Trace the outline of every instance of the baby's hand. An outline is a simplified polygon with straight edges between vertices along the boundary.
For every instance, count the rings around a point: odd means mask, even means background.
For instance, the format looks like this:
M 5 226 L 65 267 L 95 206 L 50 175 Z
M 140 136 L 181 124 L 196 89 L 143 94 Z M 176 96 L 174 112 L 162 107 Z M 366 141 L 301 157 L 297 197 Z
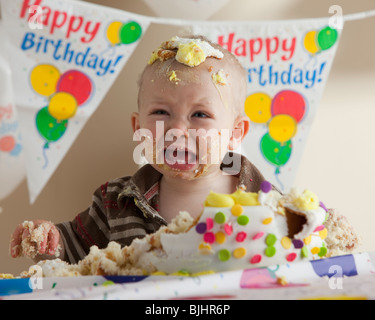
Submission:
M 59 232 L 52 222 L 41 220 L 36 220 L 34 221 L 26 221 L 19 225 L 17 227 L 12 236 L 10 244 L 10 253 L 13 258 L 21 256 L 26 256 L 31 258 L 35 258 L 38 255 L 46 254 L 51 256 L 54 255 L 58 256 L 60 236 Z

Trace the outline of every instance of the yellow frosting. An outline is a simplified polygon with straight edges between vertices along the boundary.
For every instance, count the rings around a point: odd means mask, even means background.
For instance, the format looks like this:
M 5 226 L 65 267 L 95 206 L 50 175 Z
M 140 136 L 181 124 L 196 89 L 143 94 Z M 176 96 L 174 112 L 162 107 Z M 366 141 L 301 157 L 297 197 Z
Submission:
M 241 205 L 248 206 L 255 206 L 260 205 L 259 201 L 258 200 L 258 193 L 246 192 L 243 191 L 239 189 L 233 194 L 231 195 L 236 198 L 235 199 L 236 203 Z
M 212 79 L 214 83 L 214 84 L 225 85 L 227 82 L 227 80 L 223 70 L 221 69 L 219 72 L 212 74 Z
M 226 194 L 222 194 L 211 192 L 207 197 L 205 202 L 205 206 L 210 207 L 233 207 L 235 204 L 245 206 L 256 206 L 260 205 L 258 198 L 258 193 L 246 192 L 240 189 L 239 189 L 231 195 Z
M 206 60 L 206 55 L 202 49 L 196 42 L 192 41 L 186 44 L 180 44 L 176 55 L 176 60 L 181 63 L 182 63 L 191 67 L 197 66 L 199 65 Z
M 319 199 L 316 194 L 309 190 L 304 190 L 304 192 L 299 196 L 294 199 L 293 204 L 297 207 L 302 210 L 308 211 L 309 210 L 314 210 L 318 208 L 319 206 Z
M 175 70 L 171 71 L 169 75 L 169 79 L 171 82 L 175 82 L 177 84 L 180 80 L 177 76 L 175 71 L 173 71 Z
M 220 194 L 212 192 L 210 192 L 210 193 L 207 197 L 205 202 L 205 206 L 210 207 L 232 207 L 235 203 L 234 199 L 229 195 L 224 194 Z

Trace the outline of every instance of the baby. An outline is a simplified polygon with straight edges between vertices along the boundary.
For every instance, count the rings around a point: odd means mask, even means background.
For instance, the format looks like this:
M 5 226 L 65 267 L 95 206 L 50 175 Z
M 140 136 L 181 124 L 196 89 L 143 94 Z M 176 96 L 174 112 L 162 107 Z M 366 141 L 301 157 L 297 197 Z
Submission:
M 124 177 L 105 183 L 94 192 L 92 205 L 72 221 L 55 224 L 41 220 L 19 224 L 12 236 L 10 250 L 12 257 L 26 255 L 37 261 L 58 256 L 67 262 L 76 263 L 87 255 L 91 246 L 106 247 L 110 241 L 116 241 L 123 246 L 131 244 L 132 240 L 154 232 L 171 221 L 180 211 L 187 211 L 196 219 L 202 211 L 204 201 L 210 191 L 229 194 L 240 188 L 250 192 L 257 192 L 264 177 L 245 157 L 231 152 L 238 148 L 249 130 L 250 122 L 243 112 L 246 95 L 246 74 L 240 63 L 229 51 L 201 37 L 174 37 L 155 50 L 141 76 L 138 99 L 138 112 L 132 113 L 131 122 L 134 132 L 134 139 L 140 142 L 134 153 L 142 154 L 148 163 L 140 168 L 133 176 Z

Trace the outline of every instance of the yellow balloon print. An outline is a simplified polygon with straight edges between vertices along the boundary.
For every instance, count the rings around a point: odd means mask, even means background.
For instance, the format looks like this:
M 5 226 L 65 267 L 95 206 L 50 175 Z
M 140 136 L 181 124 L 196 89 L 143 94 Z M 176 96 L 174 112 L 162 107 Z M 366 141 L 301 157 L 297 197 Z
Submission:
M 118 21 L 115 21 L 111 23 L 107 29 L 106 36 L 107 34 L 107 38 L 112 45 L 114 46 L 120 43 L 120 29 L 123 25 L 123 23 Z
M 51 116 L 58 120 L 63 121 L 61 120 L 66 120 L 73 117 L 75 114 L 77 110 L 78 106 L 78 104 L 75 98 L 71 94 L 64 92 L 57 92 L 50 100 L 50 104 L 49 102 L 48 110 Z
M 317 32 L 315 31 L 309 31 L 305 36 L 304 41 L 304 45 L 307 51 L 311 53 L 313 55 L 315 54 L 320 50 L 316 42 Z
M 255 93 L 249 96 L 248 96 L 245 102 L 245 111 L 246 115 L 250 118 L 250 120 L 256 123 L 266 123 L 271 117 L 271 103 L 272 99 L 268 95 L 264 93 Z
M 50 96 L 56 92 L 56 88 L 60 77 L 60 73 L 58 69 L 51 65 L 43 64 L 35 67 L 32 71 L 30 77 L 31 85 L 34 90 L 39 94 L 45 96 Z
M 283 143 L 288 141 L 292 138 L 294 137 L 297 132 L 297 123 L 294 118 L 288 115 L 282 114 L 273 117 L 269 123 L 269 134 L 271 138 L 278 142 Z

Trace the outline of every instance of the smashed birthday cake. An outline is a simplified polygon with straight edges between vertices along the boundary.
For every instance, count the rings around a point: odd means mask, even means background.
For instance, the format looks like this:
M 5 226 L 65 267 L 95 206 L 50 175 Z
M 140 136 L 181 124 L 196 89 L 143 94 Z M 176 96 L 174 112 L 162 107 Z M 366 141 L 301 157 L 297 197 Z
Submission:
M 286 195 L 282 195 L 273 189 L 271 184 L 266 181 L 261 184 L 261 190 L 257 193 L 246 192 L 240 188 L 234 194 L 219 194 L 211 192 L 206 199 L 202 214 L 195 220 L 186 212 L 182 212 L 167 226 L 162 227 L 155 233 L 133 241 L 131 245 L 123 248 L 115 242 L 110 242 L 107 248 L 101 249 L 95 246 L 91 247 L 90 253 L 76 265 L 71 265 L 58 259 L 41 261 L 21 275 L 25 277 L 37 274 L 44 277 L 92 275 L 193 275 L 292 263 L 303 260 L 314 260 L 337 255 L 351 253 L 360 245 L 360 239 L 346 219 L 332 210 L 328 210 L 313 192 L 306 190 L 302 192 L 294 189 Z

